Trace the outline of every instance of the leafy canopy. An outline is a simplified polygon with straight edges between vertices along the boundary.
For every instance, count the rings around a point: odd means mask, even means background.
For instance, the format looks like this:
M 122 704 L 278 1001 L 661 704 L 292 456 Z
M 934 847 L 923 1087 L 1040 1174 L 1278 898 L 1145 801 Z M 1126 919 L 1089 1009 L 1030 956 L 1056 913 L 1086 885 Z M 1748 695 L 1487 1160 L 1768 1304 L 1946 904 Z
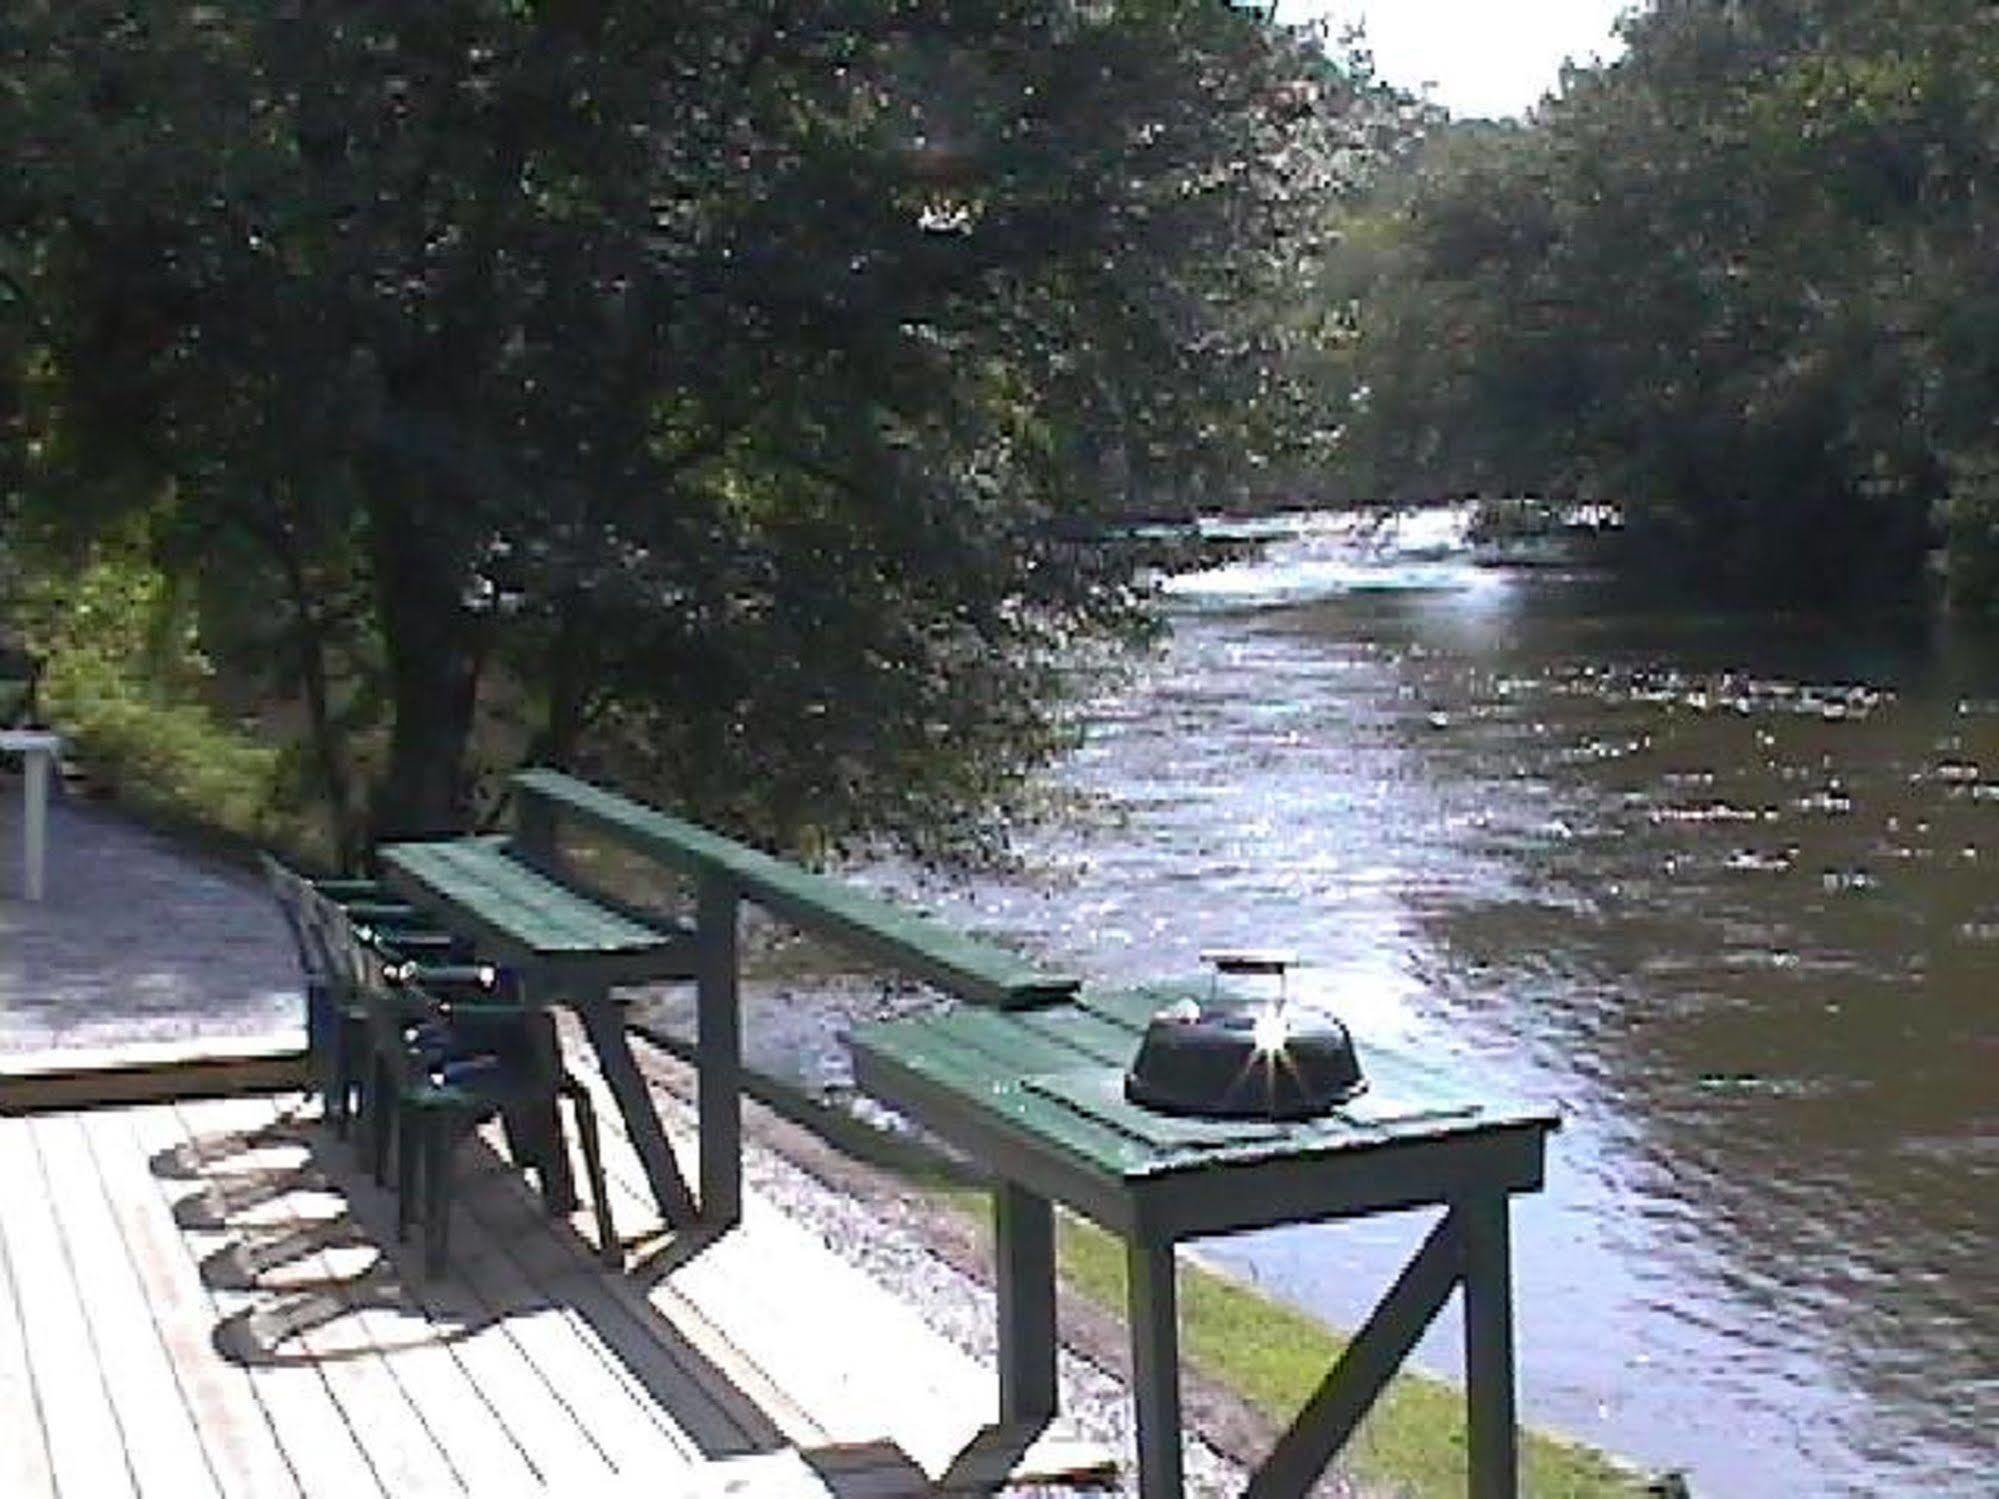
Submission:
M 1129 563 L 1078 542 L 1106 516 L 1278 452 L 1290 431 L 1269 311 L 1322 252 L 1326 199 L 1368 153 L 1367 86 L 1269 22 L 1219 2 L 556 0 L 223 0 L 201 5 L 22 0 L 0 18 L 0 137 L 11 142 L 0 208 L 15 493 L 74 533 L 146 507 L 163 564 L 203 583 L 210 649 L 297 706 L 314 749 L 300 761 L 351 854 L 368 833 L 461 826 L 488 771 L 528 755 L 575 763 L 774 839 L 960 830 L 1055 744 L 1055 660 L 1081 640 L 1128 637 L 1143 625 Z

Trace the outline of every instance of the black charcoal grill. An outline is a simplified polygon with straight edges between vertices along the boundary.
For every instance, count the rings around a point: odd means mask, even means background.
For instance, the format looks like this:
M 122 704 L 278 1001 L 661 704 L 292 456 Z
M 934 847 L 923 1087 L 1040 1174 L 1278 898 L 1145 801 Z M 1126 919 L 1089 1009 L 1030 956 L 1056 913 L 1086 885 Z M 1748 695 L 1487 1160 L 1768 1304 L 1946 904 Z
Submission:
M 1130 1102 L 1167 1113 L 1208 1117 L 1301 1120 L 1321 1115 L 1360 1092 L 1366 1085 L 1349 1033 L 1341 1022 L 1323 1011 L 1289 1002 L 1284 992 L 1285 973 L 1293 960 L 1289 954 L 1259 951 L 1204 952 L 1217 977 L 1206 999 L 1185 998 L 1160 1011 L 1148 1025 L 1124 1084 Z M 1223 976 L 1275 978 L 1275 994 L 1251 997 L 1221 989 Z

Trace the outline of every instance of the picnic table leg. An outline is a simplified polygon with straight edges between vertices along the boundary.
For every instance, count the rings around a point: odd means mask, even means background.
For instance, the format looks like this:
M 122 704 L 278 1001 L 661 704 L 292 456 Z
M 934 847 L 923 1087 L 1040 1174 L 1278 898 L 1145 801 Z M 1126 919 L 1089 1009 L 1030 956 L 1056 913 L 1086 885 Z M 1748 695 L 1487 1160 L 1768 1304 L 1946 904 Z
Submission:
M 698 1100 L 701 1214 L 704 1223 L 719 1227 L 735 1224 L 741 1217 L 741 1025 L 738 998 L 737 892 L 728 881 L 710 875 L 700 883 L 697 905 L 698 966 L 697 991 Z
M 1180 1395 L 1177 1338 L 1177 1305 L 1172 1244 L 1127 1242 L 1129 1302 L 1128 1310 L 1133 1346 L 1132 1388 L 1136 1409 L 1140 1499 L 1177 1499 L 1183 1490 Z
M 530 1105 L 503 1110 L 502 1122 L 510 1154 L 518 1161 L 534 1165 L 547 1212 L 552 1216 L 573 1212 L 578 1205 L 567 1142 L 553 1089 Z M 532 1031 L 538 1075 L 553 1079 L 562 1075 L 559 1045 L 551 1019 L 544 1012 Z
M 624 1026 L 623 1014 L 604 989 L 571 1001 L 594 1049 L 604 1078 L 615 1099 L 660 1210 L 671 1227 L 689 1227 L 698 1220 L 694 1202 L 680 1171 L 646 1084 L 637 1067 Z
M 1053 1211 L 1048 1200 L 1017 1185 L 1003 1181 L 994 1188 L 1000 1380 L 1000 1416 L 1003 1423 L 1039 1423 L 1053 1417 L 1058 1401 Z
M 1464 1301 L 1468 1420 L 1469 1489 L 1473 1499 L 1513 1499 L 1517 1492 L 1517 1446 L 1510 1266 L 1509 1200 L 1499 1193 L 1458 1201 L 1450 1211 L 1461 1221 L 1464 1249 Z

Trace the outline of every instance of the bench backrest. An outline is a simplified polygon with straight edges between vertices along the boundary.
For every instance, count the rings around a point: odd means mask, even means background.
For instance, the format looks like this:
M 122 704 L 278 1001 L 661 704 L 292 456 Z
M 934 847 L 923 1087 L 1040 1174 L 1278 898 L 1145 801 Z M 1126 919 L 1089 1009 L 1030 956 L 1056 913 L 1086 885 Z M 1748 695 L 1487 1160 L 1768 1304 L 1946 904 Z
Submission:
M 677 871 L 700 880 L 719 880 L 734 892 L 811 935 L 830 939 L 851 951 L 969 1001 L 1006 1008 L 1028 1008 L 1067 998 L 1079 987 L 1078 979 L 1044 972 L 1016 954 L 971 937 L 840 881 L 801 867 L 558 770 L 534 769 L 518 773 L 512 781 L 520 802 L 522 841 L 530 859 L 550 856 L 553 818 L 569 818 Z

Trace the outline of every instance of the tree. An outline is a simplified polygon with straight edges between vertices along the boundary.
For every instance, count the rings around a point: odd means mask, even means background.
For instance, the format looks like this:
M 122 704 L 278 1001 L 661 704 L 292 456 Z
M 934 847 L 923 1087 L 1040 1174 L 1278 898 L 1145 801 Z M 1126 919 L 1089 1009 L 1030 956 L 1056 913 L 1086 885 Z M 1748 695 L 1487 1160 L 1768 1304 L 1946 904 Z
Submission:
M 24 491 L 86 524 L 133 503 L 160 508 L 167 561 L 206 582 L 213 633 L 305 705 L 315 778 L 351 851 L 376 835 L 457 828 L 471 812 L 482 754 L 582 763 L 772 838 L 934 830 L 991 798 L 1054 743 L 1053 657 L 1076 638 L 1128 635 L 1143 623 L 1127 569 L 1074 539 L 1158 476 L 1224 470 L 1265 404 L 1276 357 L 1254 314 L 1314 250 L 1326 192 L 1362 149 L 1352 105 L 1297 36 L 1220 3 L 957 3 L 574 0 L 305 0 L 196 6 L 27 0 L 0 22 L 11 173 L 0 215 L 36 315 L 34 471 Z
M 1626 20 L 1627 56 L 1606 68 L 1573 71 L 1528 127 L 1480 142 L 1462 138 L 1424 160 L 1401 218 L 1406 253 L 1375 299 L 1376 447 L 1405 481 L 1436 475 L 1469 489 L 1540 489 L 1622 502 L 1649 563 L 1670 562 L 1720 594 L 1820 602 L 1905 597 L 1922 587 L 1928 551 L 1946 545 L 1961 578 L 1979 575 L 1964 548 L 1977 548 L 1994 393 L 1992 181 L 1999 166 L 1999 114 L 1989 82 L 1999 64 L 1999 31 L 1986 4 L 1897 0 L 1666 0 Z M 1396 449 L 1395 429 L 1432 434 L 1429 450 Z

